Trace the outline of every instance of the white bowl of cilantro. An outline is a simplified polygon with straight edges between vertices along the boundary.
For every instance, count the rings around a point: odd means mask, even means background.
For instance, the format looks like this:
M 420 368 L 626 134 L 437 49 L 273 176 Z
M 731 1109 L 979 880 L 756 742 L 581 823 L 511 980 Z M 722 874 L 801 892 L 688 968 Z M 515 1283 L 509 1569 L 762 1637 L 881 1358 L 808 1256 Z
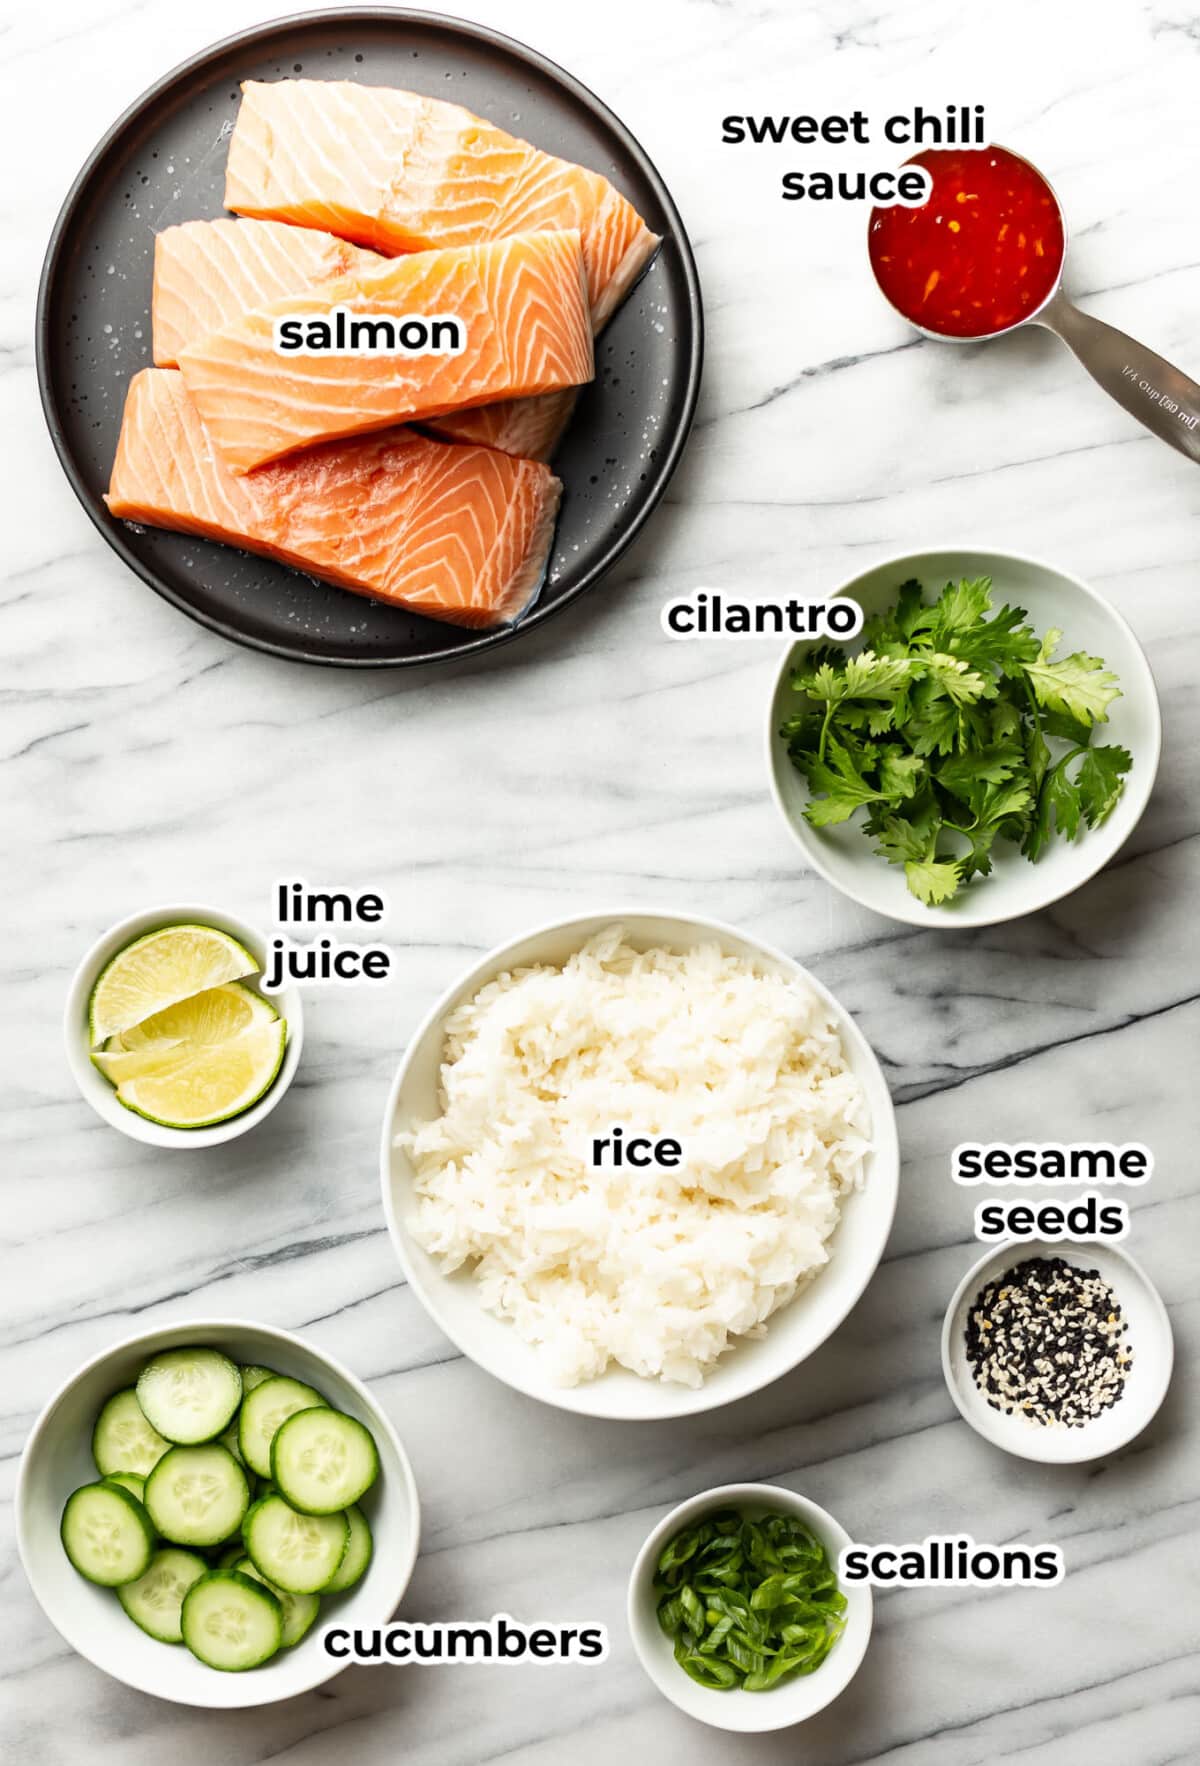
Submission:
M 815 869 L 851 899 L 878 913 L 918 926 L 985 926 L 1035 912 L 1073 892 L 1108 863 L 1132 833 L 1151 795 L 1161 748 L 1161 719 L 1153 677 L 1141 646 L 1120 613 L 1082 581 L 1036 559 L 989 550 L 949 549 L 889 557 L 835 591 L 862 605 L 864 632 L 843 649 L 806 639 L 784 655 L 772 696 L 768 737 L 772 791 L 790 829 Z

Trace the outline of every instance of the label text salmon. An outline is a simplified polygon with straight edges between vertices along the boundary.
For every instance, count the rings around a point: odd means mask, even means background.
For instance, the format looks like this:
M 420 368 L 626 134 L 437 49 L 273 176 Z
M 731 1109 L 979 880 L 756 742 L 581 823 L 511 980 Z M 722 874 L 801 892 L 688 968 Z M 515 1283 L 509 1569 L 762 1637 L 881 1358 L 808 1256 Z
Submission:
M 319 317 L 279 316 L 273 322 L 273 342 L 276 352 L 353 357 L 374 355 L 429 356 L 457 356 L 465 351 L 467 338 L 465 324 L 455 315 L 439 315 L 358 313 L 344 306 L 335 306 Z

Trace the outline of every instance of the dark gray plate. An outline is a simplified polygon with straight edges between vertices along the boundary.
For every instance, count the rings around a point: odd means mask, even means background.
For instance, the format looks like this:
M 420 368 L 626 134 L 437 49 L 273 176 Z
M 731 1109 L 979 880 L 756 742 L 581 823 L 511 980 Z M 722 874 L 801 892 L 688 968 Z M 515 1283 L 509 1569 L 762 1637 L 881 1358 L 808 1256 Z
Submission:
M 661 496 L 682 452 L 698 395 L 702 353 L 702 313 L 695 265 L 683 224 L 657 171 L 630 133 L 588 90 L 561 69 L 520 44 L 478 26 L 430 14 L 374 8 L 306 14 L 261 26 L 210 48 L 167 75 L 116 122 L 82 170 L 55 225 L 43 270 L 37 316 L 37 361 L 43 407 L 62 464 L 79 499 L 109 544 L 150 586 L 187 614 L 229 638 L 289 658 L 356 667 L 414 664 L 479 652 L 527 632 L 601 579 L 638 532 Z M 353 78 L 455 100 L 549 151 L 598 169 L 629 197 L 664 242 L 657 258 L 598 341 L 598 378 L 584 393 L 554 464 L 566 490 L 548 577 L 537 604 L 516 627 L 485 634 L 466 632 L 357 597 L 231 548 L 113 521 L 103 505 L 128 380 L 152 359 L 149 315 L 154 233 L 173 222 L 221 215 L 227 140 L 244 78 L 271 79 L 303 72 L 308 77 Z

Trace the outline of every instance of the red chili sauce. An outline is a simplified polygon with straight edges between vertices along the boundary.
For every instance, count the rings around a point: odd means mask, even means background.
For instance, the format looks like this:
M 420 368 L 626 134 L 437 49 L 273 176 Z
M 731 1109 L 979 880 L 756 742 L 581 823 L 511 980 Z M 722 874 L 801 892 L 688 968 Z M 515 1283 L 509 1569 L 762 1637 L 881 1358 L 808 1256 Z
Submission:
M 969 337 L 990 336 L 1021 321 L 1041 306 L 1058 279 L 1065 251 L 1062 217 L 1052 190 L 1033 167 L 1001 147 L 978 149 L 929 149 L 916 154 L 909 163 L 926 167 L 933 176 L 932 195 L 917 209 L 898 205 L 874 209 L 868 228 L 871 265 L 882 292 L 901 313 L 923 328 L 943 335 Z

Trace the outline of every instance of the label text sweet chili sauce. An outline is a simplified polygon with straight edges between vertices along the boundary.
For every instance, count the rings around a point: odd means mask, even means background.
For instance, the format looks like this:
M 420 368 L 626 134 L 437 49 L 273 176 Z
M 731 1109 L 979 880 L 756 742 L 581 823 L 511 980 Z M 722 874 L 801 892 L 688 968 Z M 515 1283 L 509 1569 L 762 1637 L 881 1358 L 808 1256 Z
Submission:
M 932 194 L 923 206 L 876 208 L 868 226 L 871 265 L 882 292 L 902 314 L 925 329 L 947 336 L 978 337 L 994 334 L 1025 319 L 1041 305 L 1057 281 L 1065 250 L 1062 218 L 1054 193 L 1031 165 L 1000 147 L 979 149 L 931 149 L 920 152 L 909 162 L 929 169 L 933 179 Z

